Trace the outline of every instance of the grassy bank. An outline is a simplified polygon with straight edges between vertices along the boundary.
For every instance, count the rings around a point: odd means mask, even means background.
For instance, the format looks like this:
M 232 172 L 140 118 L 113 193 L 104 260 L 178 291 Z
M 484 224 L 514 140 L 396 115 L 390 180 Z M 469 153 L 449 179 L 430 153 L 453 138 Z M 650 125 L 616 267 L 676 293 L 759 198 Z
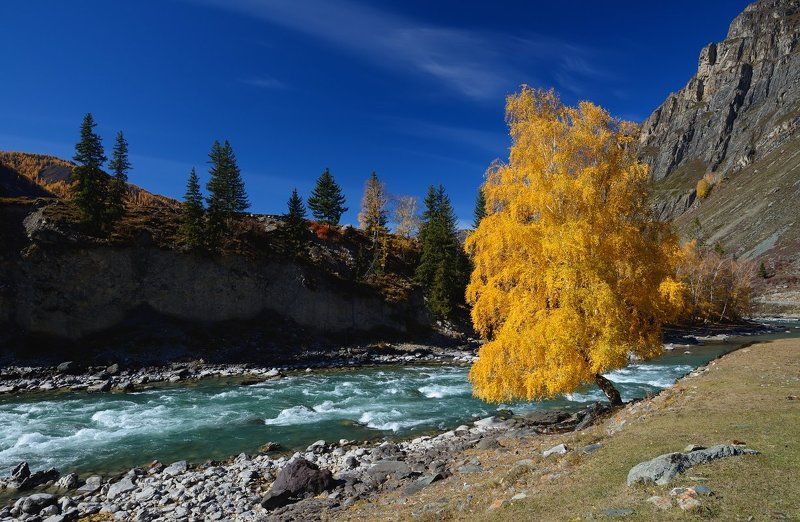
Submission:
M 464 455 L 464 464 L 473 463 L 471 473 L 459 472 L 409 497 L 395 493 L 357 504 L 338 516 L 345 519 L 363 520 L 452 519 L 541 520 L 573 520 L 620 517 L 630 520 L 679 520 L 699 518 L 742 520 L 800 519 L 800 362 L 800 339 L 784 339 L 749 346 L 719 359 L 694 376 L 688 376 L 654 398 L 631 404 L 596 426 L 576 434 L 541 436 L 525 439 L 499 439 L 500 449 L 471 450 Z M 664 453 L 680 451 L 689 444 L 713 445 L 740 441 L 761 452 L 759 456 L 733 457 L 692 468 L 666 486 L 626 487 L 626 475 L 633 465 Z M 672 487 L 700 485 L 710 487 L 712 495 L 698 497 L 700 506 L 686 512 L 675 505 L 661 510 L 647 499 L 655 495 L 669 499 Z M 572 449 L 566 455 L 543 458 L 540 451 L 562 442 Z M 590 444 L 601 445 L 589 454 L 583 450 Z M 474 473 L 474 463 L 479 462 L 482 470 Z

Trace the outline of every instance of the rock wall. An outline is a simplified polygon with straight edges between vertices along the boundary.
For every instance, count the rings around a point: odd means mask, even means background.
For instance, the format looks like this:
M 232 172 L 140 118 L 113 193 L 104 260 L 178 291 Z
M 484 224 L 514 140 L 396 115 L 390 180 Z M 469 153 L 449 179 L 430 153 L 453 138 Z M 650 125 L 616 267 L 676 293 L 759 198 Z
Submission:
M 141 309 L 178 320 L 205 324 L 274 317 L 276 323 L 292 322 L 308 330 L 332 334 L 380 330 L 402 333 L 429 323 L 420 293 L 414 291 L 406 301 L 394 302 L 385 299 L 377 289 L 354 281 L 345 280 L 311 266 L 279 258 L 257 259 L 236 255 L 216 256 L 175 251 L 151 245 L 133 244 L 117 246 L 76 242 L 36 221 L 38 214 L 34 211 L 25 219 L 29 229 L 23 238 L 12 233 L 16 239 L 7 242 L 0 257 L 0 321 L 29 334 L 40 334 L 75 340 L 113 328 Z
M 669 195 L 673 200 L 684 196 L 706 172 L 717 172 L 727 175 L 742 168 L 780 146 L 796 133 L 800 122 L 800 54 L 797 49 L 800 32 L 800 0 L 763 0 L 750 5 L 732 21 L 726 40 L 708 45 L 700 52 L 697 72 L 681 90 L 670 95 L 643 124 L 638 153 L 651 167 L 651 175 L 655 181 L 668 181 L 671 176 L 677 178 L 665 186 L 681 189 Z M 661 204 L 666 217 L 674 217 L 689 208 L 681 202 Z

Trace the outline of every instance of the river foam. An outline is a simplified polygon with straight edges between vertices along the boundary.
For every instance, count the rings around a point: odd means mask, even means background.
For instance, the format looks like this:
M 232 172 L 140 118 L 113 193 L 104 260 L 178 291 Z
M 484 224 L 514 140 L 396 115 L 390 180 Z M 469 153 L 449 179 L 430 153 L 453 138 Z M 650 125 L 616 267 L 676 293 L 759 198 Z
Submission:
M 464 366 L 400 366 L 294 375 L 245 387 L 213 379 L 190 386 L 167 386 L 130 394 L 95 394 L 71 392 L 43 397 L 5 397 L 0 399 L 0 470 L 7 470 L 23 459 L 29 461 L 33 469 L 56 465 L 62 472 L 73 470 L 123 469 L 155 459 L 166 460 L 223 458 L 243 451 L 252 452 L 269 440 L 289 449 L 303 448 L 317 439 L 336 440 L 342 438 L 362 440 L 382 436 L 407 436 L 452 427 L 491 413 L 496 408 L 473 397 Z M 651 363 L 636 363 L 606 375 L 620 387 L 624 399 L 639 397 L 672 384 L 677 378 L 718 354 L 695 347 L 690 354 L 676 350 Z M 515 410 L 546 408 L 576 408 L 603 398 L 601 391 L 592 385 L 564 397 L 541 403 L 521 403 L 502 405 Z

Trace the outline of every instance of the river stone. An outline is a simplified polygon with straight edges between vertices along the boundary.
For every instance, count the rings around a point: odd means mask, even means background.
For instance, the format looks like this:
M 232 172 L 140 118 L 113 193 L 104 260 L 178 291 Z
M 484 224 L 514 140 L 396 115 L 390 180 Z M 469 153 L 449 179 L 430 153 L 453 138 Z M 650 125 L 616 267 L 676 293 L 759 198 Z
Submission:
M 569 450 L 567 446 L 563 443 L 552 447 L 542 452 L 542 456 L 546 458 L 552 455 L 562 455 L 566 454 Z
M 290 462 L 280 470 L 270 490 L 262 500 L 262 506 L 269 510 L 284 506 L 296 501 L 306 494 L 317 494 L 330 489 L 335 485 L 331 472 L 326 469 L 320 469 L 317 465 L 301 457 Z
M 739 446 L 733 445 L 718 445 L 707 449 L 703 449 L 685 453 L 673 453 L 661 455 L 651 460 L 636 465 L 630 470 L 627 479 L 627 484 L 630 486 L 636 483 L 666 485 L 677 475 L 693 466 L 717 459 L 734 456 L 759 454 L 757 451 Z
M 549 425 L 556 424 L 570 417 L 570 414 L 561 410 L 532 410 L 534 411 L 525 412 L 522 416 L 527 422 L 528 424 L 537 425 Z
M 171 465 L 164 469 L 163 473 L 170 476 L 174 476 L 178 475 L 187 471 L 188 465 L 187 461 L 183 460 L 182 461 L 178 461 L 171 464 Z
M 77 364 L 73 361 L 66 361 L 61 363 L 57 367 L 57 372 L 64 374 L 70 374 L 76 372 L 78 369 Z
M 484 427 L 491 428 L 496 427 L 503 424 L 504 421 L 494 416 L 484 418 L 473 422 L 474 426 L 479 427 Z
M 108 392 L 111 388 L 112 384 L 110 380 L 107 380 L 102 382 L 88 386 L 87 389 L 88 392 Z
M 77 473 L 69 473 L 56 481 L 55 486 L 56 488 L 64 490 L 69 490 L 73 489 L 77 487 L 79 481 Z
M 45 493 L 37 493 L 24 498 L 19 506 L 22 512 L 29 514 L 37 514 L 45 507 L 55 504 L 56 498 L 54 495 Z
M 421 476 L 413 482 L 407 485 L 404 489 L 403 493 L 408 496 L 418 492 L 435 482 L 443 479 L 443 475 L 438 473 Z
M 381 475 L 395 474 L 399 476 L 406 476 L 411 472 L 409 465 L 405 462 L 394 460 L 381 460 L 376 462 L 369 468 L 368 473 L 372 475 Z
M 118 496 L 131 491 L 135 489 L 135 485 L 130 478 L 123 478 L 123 479 L 111 485 L 108 490 L 107 497 L 109 500 L 113 500 Z
M 29 466 L 27 462 L 22 462 L 15 466 L 12 470 L 11 474 L 12 480 L 20 482 L 28 478 L 31 474 Z

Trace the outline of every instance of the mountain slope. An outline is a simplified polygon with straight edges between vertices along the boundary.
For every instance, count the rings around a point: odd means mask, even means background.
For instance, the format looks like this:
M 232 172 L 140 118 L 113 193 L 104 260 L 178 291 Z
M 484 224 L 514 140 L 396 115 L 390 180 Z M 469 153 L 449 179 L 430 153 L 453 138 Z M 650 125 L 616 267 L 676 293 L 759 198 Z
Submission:
M 68 197 L 71 183 L 71 174 L 74 164 L 54 156 L 22 152 L 0 151 L 0 195 L 15 196 L 40 197 L 54 196 L 62 198 Z M 168 206 L 174 205 L 176 201 L 166 197 L 151 193 L 135 185 L 129 184 L 129 191 L 131 202 L 135 205 L 145 205 Z M 38 186 L 40 191 L 30 185 Z
M 684 238 L 698 237 L 758 266 L 763 262 L 770 278 L 756 278 L 756 286 L 763 302 L 800 309 L 800 227 L 796 205 L 800 196 L 800 0 L 764 0 L 752 3 L 732 21 L 726 40 L 706 46 L 700 54 L 697 72 L 680 91 L 671 94 L 643 123 L 638 154 L 650 167 L 654 185 L 654 204 L 661 218 L 674 220 Z M 710 194 L 698 198 L 697 185 L 702 178 L 711 186 Z

